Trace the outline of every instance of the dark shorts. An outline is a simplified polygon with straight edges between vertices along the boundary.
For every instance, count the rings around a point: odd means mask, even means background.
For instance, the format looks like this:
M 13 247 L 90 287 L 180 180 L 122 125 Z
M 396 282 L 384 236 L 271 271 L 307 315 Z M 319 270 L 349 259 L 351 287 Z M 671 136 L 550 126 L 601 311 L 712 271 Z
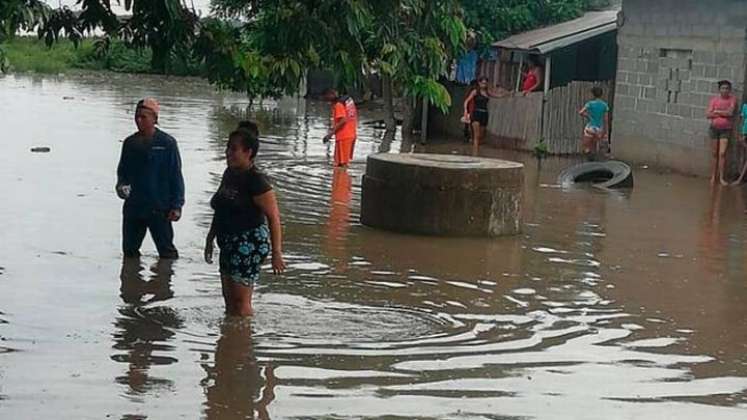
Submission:
M 262 264 L 270 253 L 269 228 L 264 224 L 256 228 L 236 234 L 230 234 L 218 239 L 218 244 L 220 248 L 219 266 L 221 275 L 230 277 L 232 281 L 241 285 L 251 287 L 258 283 Z
M 722 139 L 729 139 L 729 141 L 732 137 L 733 130 L 731 129 L 719 129 L 712 127 L 710 127 L 710 137 L 715 140 Z
M 488 121 L 489 113 L 486 111 L 478 110 L 474 110 L 471 116 L 471 122 L 474 123 L 476 122 L 480 124 L 481 127 L 485 127 L 488 125 Z

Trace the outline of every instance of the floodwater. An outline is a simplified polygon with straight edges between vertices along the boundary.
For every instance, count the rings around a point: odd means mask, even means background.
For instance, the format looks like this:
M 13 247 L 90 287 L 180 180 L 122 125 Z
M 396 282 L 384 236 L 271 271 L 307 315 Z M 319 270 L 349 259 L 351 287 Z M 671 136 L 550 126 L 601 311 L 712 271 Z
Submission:
M 331 170 L 331 150 L 321 143 L 327 116 L 326 106 L 292 99 L 255 105 L 249 112 L 264 134 L 259 163 L 279 191 L 289 272 L 276 278 L 265 271 L 256 295 L 256 315 L 251 322 L 225 319 L 217 269 L 202 262 L 202 247 L 211 212 L 207 203 L 222 173 L 224 138 L 249 103 L 240 96 L 218 94 L 200 81 L 97 74 L 60 77 L 5 76 L 1 78 L 0 233 L 0 419 L 137 419 L 314 419 L 735 419 L 747 419 L 747 230 L 744 192 L 736 188 L 712 191 L 705 180 L 636 169 L 636 189 L 627 193 L 558 188 L 554 179 L 570 160 L 527 160 L 523 235 L 500 239 L 445 239 L 392 234 L 363 227 L 358 222 L 361 177 L 366 155 L 382 149 L 410 151 L 412 145 L 383 142 L 375 127 L 362 125 L 356 160 L 347 173 Z M 183 219 L 176 225 L 176 243 L 183 257 L 175 262 L 159 262 L 149 238 L 141 261 L 123 265 L 120 255 L 120 202 L 112 191 L 121 139 L 133 130 L 132 107 L 145 94 L 162 99 L 162 127 L 179 139 L 188 191 Z M 459 144 L 438 144 L 425 150 L 449 153 L 470 151 Z M 50 146 L 51 153 L 30 153 L 33 146 Z M 364 121 L 373 115 L 365 107 L 360 110 Z M 498 156 L 500 152 L 486 148 L 481 153 Z

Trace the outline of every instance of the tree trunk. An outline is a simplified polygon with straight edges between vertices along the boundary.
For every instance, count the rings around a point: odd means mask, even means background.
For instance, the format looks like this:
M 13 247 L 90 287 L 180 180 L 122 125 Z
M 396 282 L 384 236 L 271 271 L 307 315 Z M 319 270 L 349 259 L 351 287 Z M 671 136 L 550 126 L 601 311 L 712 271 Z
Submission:
M 151 69 L 154 73 L 161 74 L 167 74 L 169 57 L 170 55 L 170 48 L 166 46 L 155 43 L 151 43 L 151 49 L 152 53 L 151 62 Z
M 412 140 L 413 129 L 416 115 L 415 114 L 415 106 L 413 98 L 405 98 L 404 103 L 404 111 L 402 127 L 402 136 L 403 140 Z
M 382 75 L 382 92 L 385 108 L 385 119 L 386 131 L 392 133 L 396 131 L 396 122 L 394 112 L 393 94 L 391 77 L 387 75 Z

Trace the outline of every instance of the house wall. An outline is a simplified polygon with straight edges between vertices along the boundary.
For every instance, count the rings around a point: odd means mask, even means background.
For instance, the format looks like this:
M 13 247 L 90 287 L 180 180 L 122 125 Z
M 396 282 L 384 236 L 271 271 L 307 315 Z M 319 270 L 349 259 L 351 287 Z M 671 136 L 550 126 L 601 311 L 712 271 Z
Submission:
M 636 163 L 648 163 L 690 174 L 709 175 L 711 140 L 708 137 L 708 120 L 704 117 L 709 98 L 717 92 L 716 81 L 729 78 L 734 84 L 740 98 L 744 88 L 745 77 L 747 0 L 625 0 L 623 4 L 624 23 L 618 32 L 619 49 L 612 142 L 613 152 L 616 157 Z

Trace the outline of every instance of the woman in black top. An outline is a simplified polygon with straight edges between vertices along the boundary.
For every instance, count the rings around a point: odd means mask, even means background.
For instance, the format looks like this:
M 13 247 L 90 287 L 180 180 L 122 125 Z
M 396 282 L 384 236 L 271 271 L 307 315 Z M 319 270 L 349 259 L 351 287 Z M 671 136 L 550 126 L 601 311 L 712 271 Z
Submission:
M 478 80 L 478 87 L 469 94 L 465 100 L 464 105 L 464 118 L 469 120 L 472 126 L 473 140 L 475 146 L 479 145 L 485 137 L 485 133 L 489 117 L 488 105 L 490 97 L 498 98 L 498 95 L 489 90 L 487 77 L 480 77 Z M 469 108 L 470 101 L 474 101 L 474 108 L 470 115 Z
M 220 253 L 219 262 L 223 293 L 228 315 L 248 316 L 252 314 L 252 294 L 254 285 L 258 282 L 262 264 L 267 256 L 271 254 L 273 270 L 275 274 L 283 273 L 285 267 L 282 251 L 282 234 L 280 218 L 276 197 L 266 177 L 253 164 L 259 148 L 259 141 L 254 133 L 244 128 L 239 128 L 230 134 L 226 150 L 227 168 L 224 173 L 218 190 L 211 200 L 211 206 L 215 211 L 210 229 L 206 238 L 205 253 L 205 261 L 212 264 L 214 240 L 217 236 Z

